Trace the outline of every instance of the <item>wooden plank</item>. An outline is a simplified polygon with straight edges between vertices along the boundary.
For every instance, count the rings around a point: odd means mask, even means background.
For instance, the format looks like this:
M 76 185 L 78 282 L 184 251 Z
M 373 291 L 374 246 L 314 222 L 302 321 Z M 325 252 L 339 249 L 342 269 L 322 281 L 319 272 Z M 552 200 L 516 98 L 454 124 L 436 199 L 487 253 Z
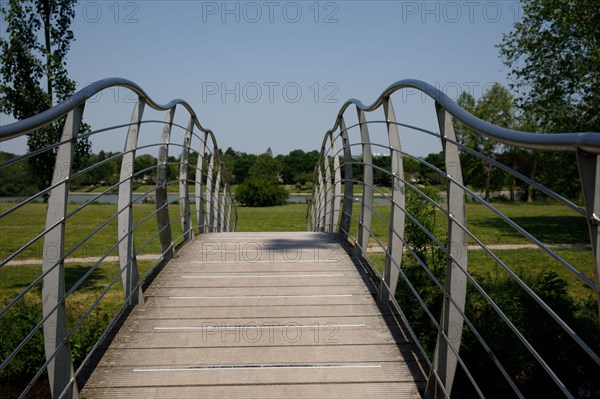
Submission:
M 119 333 L 114 341 L 119 349 L 148 349 L 171 348 L 209 348 L 230 346 L 235 347 L 241 346 L 260 347 L 269 345 L 276 346 L 305 346 L 318 343 L 330 345 L 368 345 L 395 344 L 394 338 L 389 331 L 368 329 L 354 325 L 342 326 L 333 324 L 298 326 L 290 325 L 289 331 L 293 326 L 295 336 L 296 327 L 300 329 L 301 333 L 291 339 L 286 339 L 285 329 L 253 324 L 241 324 L 229 326 L 216 323 L 209 326 L 204 330 L 196 330 L 194 334 L 188 330 L 172 329 L 168 326 L 159 327 L 159 329 L 147 332 L 135 332 L 124 331 Z M 238 335 L 231 335 L 234 330 L 238 331 Z
M 147 305 L 158 308 L 189 307 L 246 307 L 250 306 L 255 307 L 266 306 L 310 306 L 320 305 L 324 306 L 331 305 L 368 305 L 372 304 L 372 299 L 371 295 L 338 294 L 294 295 L 268 295 L 246 296 L 235 295 L 231 296 L 216 296 L 208 297 L 204 295 L 192 295 L 186 293 L 181 296 L 158 296 L 150 297 L 147 301 Z
M 362 399 L 369 397 L 386 398 L 415 399 L 420 397 L 416 387 L 409 384 L 389 383 L 378 383 L 308 384 L 217 386 L 190 386 L 140 387 L 102 388 L 98 389 L 92 388 L 86 389 L 87 398 L 142 399 L 158 397 L 165 399 L 227 398 L 262 398 L 266 399 L 295 398 L 299 399 L 330 398 Z
M 358 326 L 355 328 L 378 329 L 389 330 L 386 324 L 381 316 L 358 317 L 340 317 L 336 316 L 328 317 L 308 317 L 300 318 L 291 316 L 279 318 L 266 316 L 259 318 L 255 318 L 251 320 L 240 318 L 203 320 L 177 319 L 161 320 L 159 319 L 141 320 L 130 318 L 123 326 L 120 331 L 141 332 L 163 332 L 168 331 L 167 327 L 183 329 L 190 326 L 196 329 L 208 325 L 223 325 L 227 326 L 246 325 L 250 323 L 269 326 L 274 325 L 284 326 L 287 325 L 317 325 L 322 326 L 334 324 L 334 325 L 343 326 L 347 329 L 351 326 Z M 191 332 L 198 331 L 193 329 Z
M 360 295 L 365 295 L 370 293 L 367 287 L 363 285 L 343 286 L 278 287 L 216 287 L 211 288 L 201 287 L 166 287 L 157 285 L 153 285 L 146 291 L 145 296 L 148 297 L 190 296 L 221 296 L 244 295 L 248 296 L 252 295 L 256 296 L 261 295 L 317 295 L 325 293 L 331 295 L 345 295 L 349 294 Z
M 284 367 L 226 368 L 199 368 L 195 369 L 173 368 L 171 372 L 165 367 L 158 368 L 154 367 L 99 367 L 94 379 L 90 381 L 90 386 L 125 387 L 200 385 L 204 386 L 219 385 L 290 384 L 360 382 L 367 383 L 380 382 L 384 383 L 395 382 L 403 382 L 414 383 L 414 378 L 404 361 L 392 363 L 369 363 L 337 364 L 307 365 L 296 364 Z
M 374 316 L 379 314 L 379 309 L 372 304 L 364 305 L 326 305 L 304 306 L 249 306 L 227 307 L 146 307 L 135 310 L 132 316 L 138 319 L 205 319 L 226 318 L 240 318 L 251 319 L 265 315 L 272 317 L 283 317 L 292 314 L 298 317 L 354 316 Z
M 81 392 L 82 397 L 205 397 L 312 397 L 418 397 L 423 384 L 423 371 L 419 367 L 414 347 L 400 334 L 391 331 L 372 295 L 374 287 L 365 285 L 365 279 L 334 236 L 322 233 L 221 233 L 203 235 L 184 247 L 156 278 L 145 293 L 146 303 L 135 308 L 110 344 Z

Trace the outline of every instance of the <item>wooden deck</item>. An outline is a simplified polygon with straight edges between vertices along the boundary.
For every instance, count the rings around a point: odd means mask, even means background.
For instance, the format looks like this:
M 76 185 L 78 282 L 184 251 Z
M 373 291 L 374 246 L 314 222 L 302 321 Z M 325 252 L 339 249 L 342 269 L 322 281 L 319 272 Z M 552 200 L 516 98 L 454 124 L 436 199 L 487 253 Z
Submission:
M 146 304 L 135 307 L 116 334 L 80 393 L 86 398 L 137 398 L 160 397 L 187 398 L 210 397 L 345 397 L 418 397 L 424 381 L 413 348 L 392 315 L 374 301 L 367 274 L 353 260 L 334 236 L 322 233 L 223 233 L 204 235 L 187 244 L 164 268 L 145 292 Z

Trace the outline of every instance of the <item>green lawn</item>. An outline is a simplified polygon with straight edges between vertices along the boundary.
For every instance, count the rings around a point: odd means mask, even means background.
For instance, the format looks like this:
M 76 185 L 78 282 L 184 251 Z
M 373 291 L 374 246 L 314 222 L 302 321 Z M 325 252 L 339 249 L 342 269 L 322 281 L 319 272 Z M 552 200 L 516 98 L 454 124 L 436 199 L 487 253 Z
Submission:
M 47 204 L 32 203 L 22 207 L 0 220 L 0 258 L 5 258 L 26 244 L 44 230 Z M 65 236 L 65 247 L 67 251 L 74 246 L 113 216 L 117 209 L 116 205 L 91 204 L 67 220 Z M 75 252 L 71 257 L 99 257 L 117 241 L 117 218 L 114 218 L 96 234 L 84 245 Z M 141 224 L 142 220 L 156 210 L 156 206 L 152 204 L 135 204 L 133 208 L 134 224 L 141 223 L 134 233 L 136 244 L 138 249 L 157 233 L 156 216 L 151 216 Z M 15 259 L 19 260 L 33 259 L 40 260 L 42 256 L 43 239 L 40 239 Z M 169 215 L 172 223 L 173 237 L 181 236 L 181 226 L 179 220 L 179 207 L 176 203 L 169 206 Z M 160 253 L 160 246 L 155 238 L 144 250 L 144 253 Z M 0 211 L 6 211 L 12 204 L 1 203 Z M 79 205 L 68 205 L 69 212 L 75 210 Z
M 521 227 L 545 244 L 572 244 L 589 243 L 589 234 L 587 224 L 584 217 L 562 206 L 537 204 L 495 204 L 496 208 L 511 219 Z M 467 219 L 467 228 L 486 245 L 511 244 L 526 244 L 532 242 L 520 233 L 494 213 L 482 205 L 470 203 L 466 205 Z M 372 224 L 372 232 L 382 243 L 387 244 L 390 207 L 386 205 L 374 205 Z M 447 218 L 439 209 L 436 213 L 436 233 L 443 237 L 447 228 Z M 353 208 L 353 218 L 360 219 L 360 206 L 356 204 Z M 470 244 L 474 244 L 475 240 L 469 239 Z M 376 245 L 373 238 L 370 245 Z M 352 231 L 356 232 L 356 222 Z
M 519 205 L 500 204 L 496 207 L 545 243 L 585 243 L 589 238 L 584 218 L 559 206 L 535 204 Z M 578 303 L 595 302 L 595 293 L 543 251 L 534 249 L 521 248 L 508 250 L 494 250 L 495 254 L 520 276 L 526 279 L 551 270 L 567 282 L 569 295 Z M 272 231 L 306 231 L 307 206 L 303 204 L 289 204 L 282 206 L 263 208 L 238 207 L 238 231 L 245 232 Z M 6 257 L 44 231 L 47 204 L 29 204 L 0 220 L 0 258 Z M 90 317 L 72 339 L 75 360 L 80 362 L 123 300 L 120 276 Z M 0 267 L 0 306 L 4 306 L 41 274 L 41 258 L 43 239 L 17 257 L 17 260 L 33 260 L 31 264 Z M 467 207 L 467 227 L 487 244 L 523 244 L 529 241 L 481 205 L 469 203 Z M 103 262 L 66 301 L 69 324 L 72 328 L 120 270 L 117 262 Z M 117 205 L 92 204 L 67 220 L 65 238 L 67 250 L 77 244 L 114 214 Z M 26 297 L 23 303 L 6 314 L 0 321 L 4 320 L 3 329 L 22 324 L 23 330 L 10 330 L 15 342 L 32 327 L 31 322 L 40 318 L 41 284 L 38 284 Z M 161 252 L 157 237 L 153 238 L 157 231 L 154 204 L 137 204 L 133 206 L 134 225 L 149 217 L 135 232 L 136 250 L 148 243 L 141 253 L 155 254 Z M 116 241 L 118 223 L 115 219 L 102 228 L 90 241 L 74 253 L 71 257 L 97 257 L 107 252 Z M 470 250 L 469 255 L 469 271 L 476 276 L 507 279 L 507 273 L 482 250 Z M 591 249 L 556 249 L 557 253 L 590 278 L 595 279 Z M 383 217 L 383 221 L 373 214 L 372 233 L 385 245 L 388 235 L 389 205 L 377 204 L 373 209 Z M 85 260 L 65 264 L 66 290 L 92 268 L 93 262 Z M 181 234 L 178 204 L 172 204 L 169 209 L 174 239 Z M 441 211 L 436 211 L 436 233 L 444 237 L 447 221 Z M 377 268 L 381 270 L 385 257 L 383 253 L 371 253 L 369 257 Z M 39 339 L 36 344 L 34 363 L 43 363 L 43 350 Z M 141 260 L 139 264 L 141 276 L 150 267 L 153 261 Z M 353 216 L 360 219 L 360 206 L 353 207 Z M 357 229 L 357 222 L 352 221 L 351 231 L 354 236 Z M 12 204 L 0 204 L 0 211 L 6 211 Z M 23 372 L 17 367 L 24 362 L 10 370 L 18 375 Z M 77 205 L 69 205 L 69 211 L 76 209 Z M 375 241 L 372 237 L 370 245 L 375 246 Z
M 307 231 L 306 221 L 307 204 L 285 204 L 287 205 L 261 208 L 256 208 L 240 206 L 237 207 L 238 217 L 237 231 L 244 232 L 277 231 Z
M 535 204 L 520 205 L 498 204 L 497 208 L 545 243 L 585 243 L 587 239 L 587 228 L 584 218 L 559 206 Z M 306 216 L 307 206 L 303 204 L 289 204 L 281 206 L 262 208 L 238 207 L 238 221 L 237 230 L 242 232 L 265 231 L 306 231 Z M 27 205 L 1 220 L 0 257 L 5 258 L 44 230 L 46 204 L 35 203 Z M 528 240 L 483 206 L 470 203 L 467 207 L 467 225 L 485 244 L 526 244 Z M 68 219 L 65 237 L 67 250 L 75 245 L 114 214 L 117 206 L 93 204 Z M 521 249 L 495 251 L 513 270 L 528 274 L 554 266 L 561 277 L 570 278 L 570 274 L 564 268 L 555 266 L 556 262 L 539 249 Z M 117 224 L 116 218 L 102 228 L 97 234 L 70 257 L 101 257 L 116 242 Z M 157 238 L 151 239 L 157 232 L 154 214 L 135 230 L 136 249 L 147 243 L 142 253 L 160 253 L 160 246 Z M 7 284 L 17 287 L 24 287 L 33 275 L 39 275 L 39 267 L 1 268 L 0 279 L 4 282 L 0 288 L 8 288 Z M 591 249 L 557 249 L 558 253 L 593 280 Z M 384 221 L 389 220 L 389 206 L 378 204 L 374 209 L 383 219 L 373 215 L 372 232 L 383 244 L 387 244 L 388 230 Z M 482 251 L 470 251 L 471 268 L 476 272 L 496 273 L 498 266 Z M 40 263 L 43 240 L 39 241 L 15 259 L 20 260 L 33 259 L 35 263 Z M 135 204 L 134 208 L 134 223 L 138 223 L 156 209 L 154 204 Z M 174 237 L 181 235 L 178 204 L 174 204 L 169 207 Z M 447 220 L 439 210 L 436 214 L 436 231 L 443 238 Z M 73 276 L 77 275 L 77 270 L 84 271 L 88 266 L 68 264 L 67 268 Z M 360 218 L 360 207 L 355 205 L 352 212 L 355 218 Z M 0 212 L 8 209 L 11 204 L 0 204 Z M 383 261 L 375 254 L 371 257 L 379 265 Z M 355 234 L 358 222 L 353 221 L 351 231 Z M 378 246 L 372 236 L 370 246 Z M 70 212 L 75 209 L 77 205 L 69 205 Z
M 494 254 L 521 278 L 532 278 L 544 272 L 554 272 L 562 279 L 568 283 L 568 293 L 576 300 L 595 300 L 595 293 L 585 283 L 543 251 L 535 249 L 523 248 L 522 249 L 500 250 L 493 250 Z M 508 274 L 503 267 L 496 263 L 488 254 L 481 250 L 470 250 L 468 256 L 469 261 L 468 265 L 469 273 L 479 276 L 508 279 Z M 594 267 L 591 249 L 556 249 L 555 251 L 559 256 L 567 261 L 594 282 Z M 378 271 L 382 272 L 386 254 L 380 253 L 372 253 L 368 256 Z

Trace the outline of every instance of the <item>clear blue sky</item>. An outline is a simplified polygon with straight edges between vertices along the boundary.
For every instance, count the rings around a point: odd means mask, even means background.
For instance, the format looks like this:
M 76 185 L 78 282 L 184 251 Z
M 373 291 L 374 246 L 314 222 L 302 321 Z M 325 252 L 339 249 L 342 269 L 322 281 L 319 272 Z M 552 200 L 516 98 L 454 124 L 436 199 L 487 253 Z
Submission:
M 497 45 L 519 17 L 517 1 L 262 1 L 99 1 L 79 1 L 72 27 L 76 39 L 68 56 L 68 70 L 80 87 L 102 78 L 116 76 L 131 79 L 143 87 L 160 104 L 175 98 L 184 98 L 195 108 L 204 125 L 214 130 L 222 148 L 230 146 L 241 151 L 259 153 L 270 147 L 276 155 L 298 148 L 310 151 L 319 147 L 323 133 L 331 127 L 341 104 L 353 96 L 369 104 L 392 82 L 407 78 L 421 79 L 442 88 L 451 98 L 456 98 L 460 90 L 469 90 L 478 98 L 485 86 L 495 82 L 505 84 L 508 72 L 498 57 Z M 132 108 L 126 92 L 109 91 L 86 109 L 86 119 L 95 128 L 128 121 Z M 432 115 L 433 105 L 415 94 L 395 103 L 397 116 L 436 130 Z M 439 149 L 439 145 L 416 137 L 403 144 L 420 156 Z M 103 137 L 94 140 L 94 149 L 122 150 L 123 141 Z M 3 151 L 24 152 L 24 143 L 1 143 Z M 1 123 L 8 123 L 11 119 L 3 115 Z

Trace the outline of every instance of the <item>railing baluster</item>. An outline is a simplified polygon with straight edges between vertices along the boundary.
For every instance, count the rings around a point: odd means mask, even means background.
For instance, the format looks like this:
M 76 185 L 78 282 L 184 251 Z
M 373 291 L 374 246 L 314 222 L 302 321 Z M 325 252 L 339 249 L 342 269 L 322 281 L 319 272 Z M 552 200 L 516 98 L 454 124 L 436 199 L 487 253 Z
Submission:
M 213 190 L 212 205 L 212 223 L 213 231 L 220 232 L 219 223 L 220 202 L 219 200 L 221 179 L 222 177 L 222 164 L 219 159 L 216 165 L 217 165 L 216 174 L 216 178 L 215 185 Z M 217 150 L 215 147 L 215 154 Z
M 327 150 L 323 147 L 324 155 L 323 160 L 324 164 L 324 168 L 323 185 L 325 189 L 324 202 L 324 208 L 323 230 L 326 232 L 330 232 L 332 212 L 332 208 L 334 196 L 333 189 L 332 191 L 331 172 L 330 161 Z M 323 145 L 326 146 L 326 140 Z
M 227 188 L 228 190 L 227 184 L 225 184 L 222 191 L 220 195 L 220 199 L 219 226 L 219 231 L 221 232 L 225 232 L 226 230 L 225 225 L 226 205 L 226 201 L 225 203 Z
M 118 201 L 118 210 L 123 212 L 119 213 L 118 222 L 119 256 L 122 279 L 124 294 L 127 305 L 134 305 L 139 303 L 143 303 L 143 296 L 140 288 L 138 284 L 139 277 L 138 272 L 137 261 L 135 255 L 135 246 L 132 228 L 133 227 L 132 190 L 135 157 L 141 121 L 145 105 L 145 99 L 139 98 L 135 106 L 127 136 L 121 168 Z
M 205 198 L 206 204 L 206 232 L 213 232 L 213 228 L 212 221 L 214 212 L 213 193 L 213 185 L 215 153 L 213 147 L 213 152 L 210 156 L 207 173 L 206 194 Z
M 52 395 L 57 398 L 66 388 L 66 397 L 75 398 L 79 396 L 77 384 L 73 382 L 70 389 L 67 388 L 74 378 L 74 369 L 70 351 L 69 335 L 65 303 L 65 285 L 64 252 L 67 207 L 68 203 L 69 182 L 74 149 L 81 123 L 84 110 L 84 104 L 70 111 L 67 117 L 60 141 L 67 141 L 59 146 L 52 178 L 52 185 L 57 185 L 50 191 L 46 219 L 46 228 L 47 232 L 44 238 L 44 248 L 42 266 L 43 273 L 49 273 L 44 276 L 42 291 L 42 310 L 45 320 L 43 328 L 46 360 L 50 360 L 48 366 L 48 376 Z
M 175 108 L 171 108 L 168 112 L 165 120 L 165 124 L 161 138 L 161 143 L 158 154 L 158 162 L 156 184 L 156 195 L 157 222 L 161 247 L 164 261 L 172 258 L 173 254 L 172 232 L 169 215 L 167 186 L 168 182 L 168 152 L 170 141 L 171 130 L 175 113 Z
M 313 231 L 320 231 L 322 216 L 322 208 L 321 199 L 322 189 L 321 191 L 322 183 L 322 175 L 321 173 L 320 160 L 315 167 L 315 174 L 316 178 L 314 180 L 315 187 L 314 188 L 314 194 L 315 198 L 314 203 L 314 208 L 315 210 L 313 216 L 314 220 L 313 227 Z
M 200 146 L 198 156 L 196 168 L 195 185 L 195 192 L 196 214 L 197 222 L 200 235 L 206 232 L 205 211 L 205 206 L 203 198 L 202 181 L 203 162 L 206 149 L 206 141 L 208 137 L 208 133 L 205 133 L 203 141 Z
M 600 318 L 600 236 L 599 232 L 600 218 L 600 163 L 597 155 L 585 153 L 581 150 L 577 152 L 577 159 L 584 197 L 587 216 L 587 222 L 589 231 L 595 270 L 595 286 L 598 303 L 598 310 Z
M 363 193 L 362 197 L 360 222 L 357 237 L 358 246 L 355 246 L 355 256 L 360 254 L 367 259 L 367 251 L 370 233 L 372 217 L 373 199 L 373 178 L 372 151 L 368 127 L 364 111 L 357 107 L 358 118 L 359 122 L 362 146 L 363 168 Z
M 432 368 L 425 394 L 426 398 L 436 398 L 442 396 L 433 373 L 437 373 L 444 386 L 446 392 L 451 392 L 457 365 L 458 357 L 449 345 L 452 345 L 458 353 L 460 346 L 464 320 L 461 313 L 464 309 L 466 297 L 466 285 L 467 279 L 461 268 L 466 271 L 468 266 L 467 239 L 466 233 L 456 223 L 466 226 L 465 198 L 464 191 L 457 184 L 463 184 L 461 165 L 457 146 L 447 140 L 456 141 L 451 115 L 436 102 L 436 109 L 444 153 L 447 178 L 447 203 L 449 215 L 448 222 L 448 254 L 444 298 L 440 326 Z
M 405 185 L 402 179 L 404 178 L 403 161 L 401 154 L 400 155 L 401 146 L 396 117 L 391 99 L 389 97 L 384 100 L 383 104 L 387 125 L 391 161 L 392 183 L 392 201 L 390 213 L 390 226 L 388 236 L 388 243 L 384 269 L 384 280 L 387 284 L 389 288 L 389 300 L 394 297 L 398 280 L 399 272 L 401 265 L 404 246 L 401 237 L 404 238 L 405 220 Z M 381 299 L 385 297 L 383 293 L 385 291 L 383 283 L 379 293 Z
M 226 194 L 226 201 L 225 199 L 226 207 L 225 230 L 226 232 L 230 232 L 231 231 L 231 227 L 232 205 L 232 200 L 229 194 L 229 188 L 227 185 Z
M 345 122 L 344 117 L 339 117 L 339 123 L 342 140 L 345 166 L 344 164 L 344 193 L 342 209 L 342 215 L 338 233 L 344 242 L 348 239 L 352 217 L 353 201 L 353 185 L 354 187 L 353 178 L 352 157 L 350 144 Z
M 180 216 L 184 241 L 186 242 L 193 238 L 194 234 L 191 225 L 190 203 L 189 194 L 188 176 L 189 158 L 189 154 L 194 124 L 194 118 L 190 116 L 190 118 L 184 138 L 184 142 L 182 150 L 180 165 L 179 188 L 179 200 Z
M 341 172 L 340 168 L 339 155 L 337 151 L 336 140 L 332 134 L 331 144 L 333 156 L 333 164 L 334 172 L 333 170 L 334 184 L 333 182 L 334 187 L 333 202 L 332 206 L 333 210 L 331 219 L 330 223 L 329 232 L 335 232 L 335 226 L 339 224 L 340 209 L 341 203 Z

